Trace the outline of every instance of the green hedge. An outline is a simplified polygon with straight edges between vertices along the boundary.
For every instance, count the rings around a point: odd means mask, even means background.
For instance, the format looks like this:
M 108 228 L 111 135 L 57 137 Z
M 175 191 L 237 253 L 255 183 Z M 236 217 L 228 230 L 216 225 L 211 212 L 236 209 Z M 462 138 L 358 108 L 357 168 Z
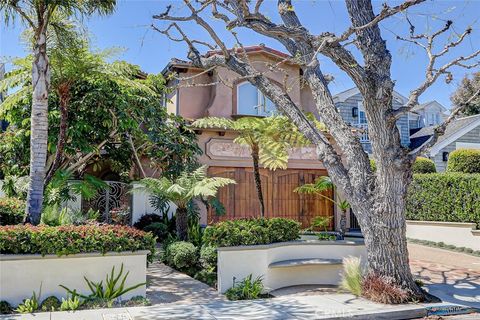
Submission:
M 448 160 L 447 167 L 447 172 L 477 173 L 480 173 L 480 150 L 468 149 L 459 149 L 450 153 Z
M 2 197 L 0 200 L 0 225 L 13 225 L 22 223 L 25 215 L 25 201 L 16 198 L 10 197 Z
M 299 238 L 300 224 L 294 220 L 282 218 L 273 218 L 269 219 L 261 218 L 256 219 L 248 219 L 224 221 L 206 228 L 203 237 L 203 241 L 205 245 L 211 245 L 217 247 L 248 245 L 267 244 L 277 242 L 291 241 Z
M 430 159 L 422 157 L 417 157 L 415 161 L 412 166 L 412 172 L 415 173 L 435 173 L 436 171 L 436 167 L 434 162 Z
M 437 221 L 460 222 L 472 222 L 480 226 L 480 174 L 448 173 L 436 174 L 418 174 L 414 175 L 413 181 L 409 188 L 407 197 L 406 218 L 412 220 Z
M 73 254 L 98 252 L 105 253 L 111 251 L 119 252 L 124 251 L 150 250 L 148 257 L 151 262 L 155 251 L 156 242 L 154 235 L 127 226 L 109 225 L 89 225 L 75 226 L 71 225 L 54 227 L 46 226 L 18 225 L 14 226 L 0 226 L 0 253 L 5 254 L 55 254 L 59 256 Z

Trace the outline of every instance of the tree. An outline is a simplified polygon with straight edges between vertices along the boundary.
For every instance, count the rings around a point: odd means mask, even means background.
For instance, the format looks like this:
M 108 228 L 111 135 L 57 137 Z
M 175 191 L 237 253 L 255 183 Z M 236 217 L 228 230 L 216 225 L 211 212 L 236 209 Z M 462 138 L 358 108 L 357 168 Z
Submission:
M 443 46 L 438 45 L 439 36 L 451 29 L 452 21 L 447 21 L 443 27 L 430 33 L 419 33 L 409 19 L 410 31 L 406 36 L 398 35 L 398 40 L 418 44 L 421 50 L 425 50 L 428 61 L 424 81 L 410 92 L 407 103 L 399 109 L 393 109 L 393 96 L 394 82 L 391 76 L 392 55 L 381 35 L 380 22 L 424 1 L 420 0 L 408 0 L 396 6 L 383 5 L 379 13 L 375 13 L 370 0 L 346 0 L 346 7 L 352 26 L 340 34 L 325 31 L 319 34 L 314 34 L 302 25 L 291 0 L 277 0 L 277 10 L 281 22 L 276 23 L 262 12 L 264 1 L 228 0 L 203 1 L 195 3 L 185 0 L 185 10 L 189 13 L 180 16 L 171 14 L 171 5 L 163 12 L 152 17 L 157 20 L 170 22 L 165 29 L 152 26 L 171 40 L 185 43 L 188 47 L 188 57 L 193 66 L 211 71 L 217 68 L 226 68 L 254 85 L 289 118 L 316 148 L 318 157 L 326 168 L 332 181 L 350 204 L 355 212 L 363 233 L 367 250 L 368 270 L 375 275 L 390 277 L 398 285 L 410 292 L 412 300 L 426 300 L 426 294 L 415 283 L 409 268 L 406 236 L 405 199 L 407 188 L 412 178 L 411 167 L 416 156 L 432 146 L 444 132 L 448 125 L 469 102 L 470 98 L 455 109 L 444 123 L 435 128 L 434 133 L 422 147 L 412 151 L 402 147 L 395 121 L 417 105 L 420 95 L 442 76 L 448 76 L 452 67 L 474 67 L 480 64 L 471 60 L 480 55 L 480 50 L 448 61 L 446 54 L 459 45 L 472 34 L 472 27 L 454 36 L 452 41 Z M 288 94 L 287 89 L 271 80 L 251 64 L 237 32 L 240 28 L 262 35 L 278 42 L 291 54 L 285 61 L 300 65 L 302 81 L 310 88 L 321 121 L 325 124 L 335 145 L 303 115 L 301 106 L 296 104 Z M 349 76 L 361 93 L 368 123 L 373 157 L 376 163 L 376 172 L 371 171 L 369 159 L 352 127 L 347 124 L 336 109 L 332 95 L 328 87 L 328 79 L 322 71 L 318 55 L 328 58 L 343 72 Z M 193 23 L 210 35 L 211 42 L 192 38 L 183 30 L 184 23 Z M 229 49 L 216 29 L 218 23 L 209 23 L 214 20 L 224 24 L 221 28 L 229 30 L 237 41 L 235 49 Z M 200 55 L 200 46 L 212 50 L 206 55 Z
M 461 107 L 462 103 L 467 100 L 472 96 L 480 89 L 480 71 L 473 73 L 472 77 L 466 76 L 463 78 L 461 83 L 451 98 L 452 103 L 457 107 Z M 471 100 L 465 107 L 461 114 L 468 116 L 473 115 L 480 114 L 480 96 L 478 96 Z
M 249 146 L 253 163 L 254 175 L 254 179 L 262 218 L 265 214 L 265 208 L 261 183 L 261 179 L 259 167 L 261 165 L 270 170 L 283 169 L 287 168 L 289 148 L 296 147 L 307 144 L 307 140 L 291 123 L 286 117 L 273 116 L 264 118 L 244 117 L 237 120 L 233 120 L 225 118 L 210 117 L 199 119 L 193 122 L 192 126 L 196 128 L 218 128 L 235 131 L 239 135 L 234 139 L 234 143 Z
M 176 213 L 176 229 L 177 235 L 180 240 L 187 240 L 188 224 L 188 218 L 187 211 L 188 207 L 194 199 L 207 199 L 211 197 L 215 197 L 218 189 L 229 184 L 236 183 L 231 179 L 219 177 L 207 177 L 207 171 L 205 165 L 191 172 L 189 171 L 182 172 L 179 177 L 174 181 L 164 177 L 160 179 L 150 178 L 141 179 L 140 183 L 143 189 L 157 197 L 165 199 L 172 202 L 177 206 Z
M 13 22 L 17 16 L 30 28 L 33 35 L 32 47 L 33 51 L 32 70 L 32 88 L 30 158 L 30 184 L 27 198 L 26 221 L 36 225 L 40 222 L 40 217 L 42 208 L 45 173 L 45 167 L 47 156 L 48 130 L 48 99 L 51 73 L 47 51 L 48 28 L 54 15 L 61 14 L 66 16 L 77 15 L 89 15 L 93 13 L 106 14 L 110 13 L 115 9 L 116 0 L 107 0 L 103 1 L 93 0 L 82 1 L 74 0 L 59 1 L 37 0 L 0 0 L 0 9 L 3 13 L 6 23 Z

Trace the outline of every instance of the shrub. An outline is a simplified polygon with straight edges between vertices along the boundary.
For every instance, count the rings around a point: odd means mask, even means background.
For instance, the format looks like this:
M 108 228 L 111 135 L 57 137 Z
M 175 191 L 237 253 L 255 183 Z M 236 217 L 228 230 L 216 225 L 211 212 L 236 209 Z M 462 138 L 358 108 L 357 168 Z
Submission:
M 163 221 L 162 217 L 156 214 L 146 214 L 142 216 L 141 217 L 133 226 L 138 229 L 143 230 L 148 226 L 156 222 L 163 222 Z
M 447 172 L 477 173 L 480 173 L 480 150 L 468 149 L 459 149 L 450 153 L 448 160 L 447 167 Z
M 199 271 L 195 274 L 194 278 L 209 285 L 210 286 L 215 287 L 217 283 L 217 273 L 212 266 L 209 268 L 205 268 Z
M 202 246 L 201 250 L 200 251 L 200 263 L 204 268 L 215 267 L 216 270 L 217 262 L 217 248 L 212 246 Z
M 159 222 L 155 222 L 151 224 L 146 226 L 143 230 L 146 232 L 150 232 L 157 237 L 157 241 L 161 242 L 161 241 L 167 237 L 169 233 L 168 230 L 168 226 L 163 223 Z
M 417 157 L 414 163 L 413 164 L 412 169 L 413 173 L 435 173 L 436 171 L 435 163 L 430 159 L 422 157 Z
M 0 314 L 9 314 L 13 312 L 13 307 L 6 301 L 2 300 L 1 302 L 0 300 Z
M 56 254 L 59 256 L 80 253 L 98 252 L 105 253 L 111 251 L 119 252 L 124 251 L 151 250 L 148 256 L 149 261 L 152 261 L 155 250 L 155 237 L 148 233 L 129 227 L 123 226 L 103 225 L 61 226 L 57 227 L 24 225 L 19 225 L 15 226 L 4 226 L 0 227 L 0 252 L 6 254 Z
M 296 240 L 299 236 L 300 228 L 300 224 L 294 220 L 282 218 L 273 218 L 271 219 L 260 218 L 256 219 L 227 220 L 206 228 L 203 237 L 204 244 L 219 247 L 232 246 L 265 244 Z
M 261 295 L 264 288 L 261 277 L 255 278 L 257 279 L 252 279 L 252 274 L 251 274 L 238 283 L 234 283 L 233 287 L 229 288 L 225 293 L 226 297 L 230 300 L 245 300 L 258 299 Z
M 394 283 L 393 279 L 385 276 L 380 276 L 370 273 L 363 279 L 362 288 L 362 293 L 364 297 L 372 301 L 381 303 L 386 304 L 397 304 L 404 303 L 408 301 L 410 295 L 408 291 L 400 287 Z
M 349 257 L 343 259 L 343 270 L 341 283 L 341 287 L 346 290 L 350 292 L 356 296 L 361 296 L 362 292 L 362 279 L 361 260 L 356 257 Z
M 9 197 L 2 197 L 0 200 L 0 225 L 13 225 L 22 223 L 25 216 L 25 201 L 21 200 L 17 198 Z
M 54 296 L 50 296 L 48 297 L 42 301 L 41 306 L 41 310 L 44 311 L 52 311 L 59 310 L 61 305 L 61 304 L 60 300 L 56 297 Z
M 409 188 L 406 201 L 406 218 L 412 220 L 435 221 L 458 222 L 472 222 L 480 226 L 480 174 L 446 173 L 440 174 L 416 174 Z
M 167 246 L 164 255 L 163 259 L 166 264 L 176 269 L 181 271 L 190 272 L 197 265 L 198 259 L 197 248 L 191 243 L 183 241 L 178 241 L 172 243 Z

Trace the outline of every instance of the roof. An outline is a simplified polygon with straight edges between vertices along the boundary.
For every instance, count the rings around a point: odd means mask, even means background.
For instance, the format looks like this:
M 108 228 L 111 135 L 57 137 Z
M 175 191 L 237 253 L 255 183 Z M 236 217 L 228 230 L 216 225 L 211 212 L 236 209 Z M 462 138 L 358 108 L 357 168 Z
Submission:
M 437 154 L 440 150 L 446 146 L 477 127 L 480 126 L 480 114 L 471 116 L 459 118 L 452 121 L 447 127 L 445 131 L 444 135 L 440 136 L 435 145 L 431 149 L 430 153 L 433 155 Z M 424 140 L 432 135 L 434 131 L 435 126 L 428 126 L 430 127 L 425 127 L 410 136 L 412 146 L 415 146 L 417 140 Z
M 410 110 L 413 111 L 413 112 L 421 110 L 429 106 L 434 106 L 438 107 L 443 111 L 441 112 L 446 112 L 447 110 L 443 105 L 438 102 L 434 100 L 421 104 L 419 104 L 415 106 Z
M 361 93 L 357 87 L 352 88 L 344 91 L 337 94 L 333 96 L 333 99 L 335 103 L 340 102 L 344 102 L 349 98 Z M 406 103 L 408 100 L 407 98 L 396 91 L 393 91 L 393 95 L 395 99 L 401 103 L 402 105 Z

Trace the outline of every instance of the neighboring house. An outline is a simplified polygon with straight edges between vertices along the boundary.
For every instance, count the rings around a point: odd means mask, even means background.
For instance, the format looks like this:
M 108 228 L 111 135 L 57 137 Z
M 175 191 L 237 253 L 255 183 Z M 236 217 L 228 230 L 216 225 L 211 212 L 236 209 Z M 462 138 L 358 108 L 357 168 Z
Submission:
M 267 116 L 277 112 L 275 105 L 256 88 L 247 81 L 225 68 L 218 68 L 207 72 L 192 66 L 189 62 L 173 59 L 162 72 L 169 80 L 167 85 L 174 88 L 165 101 L 165 106 L 170 112 L 192 120 L 210 116 L 217 117 L 238 118 L 244 116 Z M 219 218 L 211 212 L 203 212 L 201 222 L 210 223 L 219 219 L 230 219 L 259 216 L 260 212 L 252 170 L 252 162 L 249 149 L 234 143 L 235 133 L 220 129 L 203 129 L 197 131 L 199 145 L 204 153 L 198 160 L 203 164 L 208 165 L 210 175 L 233 178 L 238 183 L 221 189 L 218 196 L 226 209 L 226 215 Z M 306 147 L 291 151 L 287 169 L 272 171 L 261 168 L 261 174 L 267 217 L 283 217 L 295 219 L 303 223 L 304 227 L 309 225 L 312 217 L 320 215 L 333 216 L 334 209 L 332 204 L 318 196 L 294 194 L 293 190 L 301 184 L 313 182 L 317 176 L 327 175 L 325 168 L 318 160 L 314 148 Z M 304 112 L 317 113 L 311 92 L 301 81 L 301 72 L 299 66 L 288 61 L 286 54 L 264 46 L 260 45 L 246 48 L 249 60 L 257 69 L 275 82 L 282 85 L 296 104 L 303 107 Z M 278 69 L 270 70 L 271 65 L 277 65 Z M 216 53 L 210 52 L 206 56 Z
M 445 171 L 448 159 L 449 153 L 457 149 L 463 148 L 474 149 L 480 149 L 480 115 L 475 115 L 456 119 L 448 125 L 444 135 L 439 138 L 435 145 L 425 155 L 434 161 L 438 172 L 442 172 Z M 430 127 L 425 127 L 414 133 L 411 137 L 411 148 L 415 149 L 419 147 L 428 140 L 433 133 L 434 126 L 428 126 Z
M 445 113 L 447 110 L 446 108 L 436 101 L 431 101 L 426 103 L 420 104 L 414 107 L 409 115 L 409 120 L 410 130 L 414 131 L 425 127 L 438 125 L 444 121 L 446 117 Z M 415 132 L 411 132 L 412 134 Z

